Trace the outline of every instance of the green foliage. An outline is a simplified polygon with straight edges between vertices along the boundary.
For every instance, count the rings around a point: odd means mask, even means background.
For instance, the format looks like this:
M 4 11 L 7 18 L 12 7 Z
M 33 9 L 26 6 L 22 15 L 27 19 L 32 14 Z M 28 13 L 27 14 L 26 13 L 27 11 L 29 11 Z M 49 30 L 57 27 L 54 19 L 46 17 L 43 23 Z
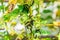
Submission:
M 3 16 L 3 18 L 6 22 L 6 20 L 11 20 L 18 16 L 18 15 L 22 15 L 23 20 L 26 21 L 27 20 L 27 16 L 28 8 L 25 7 L 27 6 L 22 5 L 18 5 L 18 8 L 17 8 L 13 10 L 9 13 Z M 21 18 L 21 20 L 22 20 L 22 19 Z M 23 21 L 23 23 L 24 23 L 24 22 Z
M 38 4 L 39 2 L 39 0 L 35 1 L 37 0 L 34 0 L 34 3 Z
M 45 19 L 53 19 L 51 18 L 53 17 L 49 16 Z
M 1 38 L 0 39 L 1 40 L 1 39 L 5 40 L 9 40 L 10 38 L 9 37 L 9 33 L 8 35 L 7 31 L 2 30 L 3 32 L 0 31 L 0 37 L 3 37 Z
M 16 2 L 20 4 L 23 5 L 24 4 L 24 0 L 20 0 Z
M 5 6 L 0 6 L 0 10 L 2 10 L 4 7 Z
M 51 40 L 51 38 L 44 38 L 41 40 Z
M 27 4 L 23 4 L 25 5 L 18 5 L 18 7 L 19 11 L 24 13 L 28 13 L 29 11 L 30 6 Z
M 46 24 L 47 22 L 47 20 L 41 20 L 41 24 Z
M 57 8 L 60 9 L 60 5 L 58 5 Z
M 8 10 L 9 6 L 9 5 L 4 8 L 6 12 Z
M 6 15 L 4 15 L 3 18 L 4 21 L 9 21 L 10 19 L 10 15 L 8 14 Z
M 44 10 L 43 13 L 51 13 L 52 11 L 48 9 L 49 10 Z
M 24 14 L 23 14 L 20 19 L 20 22 L 23 24 L 25 24 L 29 19 L 28 15 Z M 27 21 L 26 22 L 26 20 L 27 20 Z
M 29 11 L 30 6 L 27 4 L 25 4 L 23 5 L 24 9 L 23 7 L 23 12 L 24 12 L 28 13 Z
M 14 17 L 18 15 L 19 13 L 19 9 L 14 9 L 13 11 L 9 13 L 9 15 Z
M 24 0 L 20 0 L 16 2 L 21 4 L 20 5 L 18 5 L 18 8 L 14 9 L 10 13 L 8 13 L 6 15 L 3 15 L 3 19 L 4 21 L 9 21 L 15 19 L 17 16 L 20 15 L 20 18 L 19 18 L 20 23 L 26 25 L 26 22 L 29 23 L 29 26 L 28 26 L 29 28 L 26 29 L 30 29 L 30 31 L 32 31 L 31 34 L 28 33 L 28 34 L 26 34 L 27 36 L 26 37 L 31 37 L 31 39 L 33 39 L 33 40 L 39 40 L 39 38 L 36 37 L 36 39 L 34 39 L 34 35 L 31 35 L 36 33 L 37 36 L 40 36 L 40 33 L 44 35 L 49 35 L 50 34 L 50 32 L 46 30 L 40 29 L 41 28 L 41 24 L 43 24 L 44 25 L 47 24 L 47 20 L 44 20 L 40 18 L 41 15 L 39 14 L 39 6 L 40 5 L 39 2 L 40 2 L 40 0 L 27 0 L 27 1 L 26 0 L 24 1 Z M 32 15 L 30 15 L 28 13 L 31 13 L 32 14 L 32 10 L 30 10 L 30 7 L 33 5 L 34 2 L 36 5 L 38 5 L 38 8 L 36 9 L 38 13 L 36 14 L 36 16 L 33 17 Z M 16 36 L 11 36 L 10 35 L 8 36 L 8 34 L 5 33 L 3 33 L 7 35 L 4 36 L 4 40 L 9 40 L 9 37 L 11 37 L 10 40 L 14 37 L 15 38 Z M 51 13 L 52 11 L 48 9 L 48 10 L 44 10 L 43 13 L 47 14 L 46 13 Z M 2 6 L 0 6 L 0 10 L 2 10 L 4 8 L 4 6 L 3 6 L 3 2 L 2 2 Z M 22 35 L 19 35 L 19 37 L 21 37 L 21 38 L 24 37 L 23 32 Z M 50 16 L 47 17 L 47 19 L 52 19 L 52 17 Z M 46 38 L 45 40 L 52 40 L 50 38 Z M 7 7 L 5 7 L 5 10 L 7 10 L 9 6 L 9 5 Z M 35 30 L 33 30 L 33 25 L 36 29 Z M 33 22 L 29 22 L 33 20 Z M 51 0 L 53 2 L 54 0 Z M 39 29 L 38 31 L 37 29 Z M 1 35 L 2 33 L 0 33 Z M 35 1 L 33 2 L 33 1 Z M 26 2 L 24 3 L 24 2 Z M 59 8 L 60 8 L 60 7 Z M 31 26 L 32 25 L 32 26 Z M 37 31 L 36 30 L 37 30 Z
M 19 15 L 19 9 L 16 9 L 11 12 L 3 16 L 4 21 L 12 20 L 14 18 Z
M 49 35 L 51 33 L 49 31 L 45 30 L 41 30 L 43 29 L 40 30 L 42 35 Z
M 52 2 L 58 1 L 56 0 L 49 0 Z
M 48 3 L 57 1 L 55 0 L 44 0 L 44 2 Z
M 10 40 L 9 37 L 10 36 L 4 36 L 4 40 Z
M 20 12 L 22 12 L 24 7 L 23 5 L 18 5 L 18 8 Z

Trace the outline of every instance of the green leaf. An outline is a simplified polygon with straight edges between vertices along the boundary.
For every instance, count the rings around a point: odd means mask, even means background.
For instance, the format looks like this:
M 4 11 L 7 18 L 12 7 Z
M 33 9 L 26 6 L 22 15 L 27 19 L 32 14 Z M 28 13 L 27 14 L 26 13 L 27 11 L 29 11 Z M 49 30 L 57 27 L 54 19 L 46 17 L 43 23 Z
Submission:
M 19 9 L 16 9 L 14 10 L 8 14 L 4 15 L 3 17 L 4 21 L 8 21 L 13 19 L 14 18 L 19 15 Z
M 51 38 L 45 38 L 45 40 L 51 40 Z
M 21 12 L 28 13 L 29 11 L 30 6 L 28 4 L 24 4 L 23 7 L 23 11 Z
M 15 16 L 19 14 L 19 9 L 14 9 L 10 14 L 10 16 Z
M 52 16 L 49 16 L 45 19 L 52 19 Z
M 23 5 L 18 5 L 18 8 L 21 13 L 23 10 Z
M 29 7 L 31 7 L 27 4 L 23 4 L 25 5 L 18 5 L 19 12 L 28 13 L 29 11 Z
M 48 34 L 46 35 L 50 34 L 50 32 L 46 30 L 41 29 L 41 34 Z
M 5 7 L 5 11 L 8 10 L 9 6 L 9 5 Z
M 48 9 L 49 10 L 44 10 L 43 13 L 51 13 L 52 11 Z
M 10 14 L 9 12 L 10 18 L 10 20 L 14 19 L 15 17 L 19 15 L 19 9 L 14 9 Z
M 4 7 L 5 6 L 0 6 L 0 10 L 2 10 Z
M 9 36 L 4 36 L 4 40 L 9 40 Z
M 10 19 L 10 15 L 8 14 L 3 16 L 4 21 L 8 21 Z
M 39 2 L 39 0 L 35 1 L 37 0 L 34 0 L 34 1 L 37 5 Z
M 50 0 L 51 2 L 55 2 L 57 0 Z
M 57 8 L 60 9 L 60 5 L 58 5 Z
M 25 24 L 26 20 L 28 20 L 29 17 L 27 16 L 29 15 L 23 14 L 20 19 L 20 22 L 24 24 Z

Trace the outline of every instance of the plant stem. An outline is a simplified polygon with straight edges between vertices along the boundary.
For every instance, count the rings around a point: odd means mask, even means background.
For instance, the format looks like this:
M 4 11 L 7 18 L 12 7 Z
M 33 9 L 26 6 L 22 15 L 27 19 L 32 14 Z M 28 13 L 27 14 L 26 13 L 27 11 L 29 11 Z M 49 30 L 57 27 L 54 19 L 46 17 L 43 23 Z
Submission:
M 2 8 L 3 9 L 2 11 L 4 14 L 4 5 L 3 4 L 4 0 L 1 0 Z

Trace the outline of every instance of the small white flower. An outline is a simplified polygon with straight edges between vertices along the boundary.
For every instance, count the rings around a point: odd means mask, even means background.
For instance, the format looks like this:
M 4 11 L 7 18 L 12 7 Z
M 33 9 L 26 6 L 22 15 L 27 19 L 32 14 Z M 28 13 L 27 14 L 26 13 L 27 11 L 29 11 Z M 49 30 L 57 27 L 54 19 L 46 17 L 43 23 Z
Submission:
M 21 33 L 21 30 L 26 28 L 24 27 L 26 26 L 19 24 L 21 23 L 17 23 L 17 24 L 14 29 L 15 29 L 16 33 Z
M 37 12 L 35 9 L 33 12 L 33 16 L 34 16 L 38 13 Z

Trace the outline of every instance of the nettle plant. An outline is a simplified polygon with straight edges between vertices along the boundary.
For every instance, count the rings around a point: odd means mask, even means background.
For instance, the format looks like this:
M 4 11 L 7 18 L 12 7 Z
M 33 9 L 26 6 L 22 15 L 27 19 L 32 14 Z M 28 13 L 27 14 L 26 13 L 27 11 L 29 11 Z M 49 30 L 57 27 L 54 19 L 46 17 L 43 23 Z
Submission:
M 47 20 L 43 20 L 39 17 L 41 17 L 40 10 L 40 5 L 42 5 L 43 1 L 44 0 L 36 0 L 38 1 L 34 0 L 9 0 L 8 5 L 5 7 L 3 4 L 4 1 L 1 1 L 1 3 L 3 7 L 0 8 L 1 9 L 3 10 L 3 15 L 1 19 L 3 19 L 0 21 L 4 21 L 3 22 L 5 26 L 4 26 L 6 30 L 7 31 L 8 31 L 10 39 L 10 40 L 14 40 L 14 39 L 10 37 L 12 37 L 16 35 L 18 36 L 14 37 L 15 39 L 16 37 L 16 40 L 18 39 L 22 40 L 26 40 L 24 39 L 29 40 L 35 40 L 33 39 L 39 40 L 40 35 L 42 34 L 46 34 L 47 35 L 51 33 L 48 31 L 43 31 L 45 30 L 41 29 L 43 24 L 44 26 L 47 22 Z M 46 10 L 42 11 L 45 13 L 52 12 L 50 10 Z M 6 40 L 8 40 L 7 38 Z
M 16 34 L 16 32 L 14 31 L 15 29 L 14 29 L 17 24 L 19 23 L 19 26 L 21 24 L 25 26 L 25 30 L 27 30 L 27 29 L 31 31 L 30 33 L 27 33 L 28 31 L 24 31 L 24 29 L 21 30 L 23 32 L 20 34 L 17 33 L 17 35 L 21 35 L 17 37 L 21 37 L 21 40 L 24 36 L 28 37 L 29 35 L 33 37 L 33 34 L 32 34 L 32 27 L 33 27 L 33 25 L 36 26 L 35 24 L 38 22 L 34 23 L 36 20 L 39 21 L 39 23 L 37 24 L 38 27 L 38 24 L 40 25 L 39 0 L 37 1 L 36 0 L 20 0 L 18 1 L 16 0 L 14 1 L 14 0 L 11 0 L 9 1 L 7 6 L 0 9 L 3 9 L 3 16 L 2 16 L 2 20 L 4 24 L 6 29 L 9 32 L 10 35 L 13 35 Z M 35 10 L 35 11 L 37 11 L 37 16 L 35 17 L 34 15 L 32 15 L 33 14 L 33 11 Z M 38 6 L 36 8 L 34 8 L 34 10 L 33 10 L 33 4 L 34 6 Z M 17 5 L 17 8 L 15 8 L 15 5 Z M 4 1 L 1 1 L 2 2 L 2 6 Z M 26 35 L 23 34 L 22 33 L 26 33 Z M 31 38 L 31 40 L 34 38 Z M 11 30 L 10 32 L 9 30 Z M 30 37 L 28 38 L 29 39 Z M 38 9 L 36 10 L 36 9 Z M 38 18 L 36 19 L 36 18 Z M 26 29 L 26 28 L 28 28 Z M 14 8 L 13 7 L 14 7 Z M 39 18 L 39 19 L 38 19 Z M 34 24 L 33 23 L 34 23 Z M 19 32 L 20 32 L 20 31 Z M 22 35 L 21 34 L 22 34 Z

